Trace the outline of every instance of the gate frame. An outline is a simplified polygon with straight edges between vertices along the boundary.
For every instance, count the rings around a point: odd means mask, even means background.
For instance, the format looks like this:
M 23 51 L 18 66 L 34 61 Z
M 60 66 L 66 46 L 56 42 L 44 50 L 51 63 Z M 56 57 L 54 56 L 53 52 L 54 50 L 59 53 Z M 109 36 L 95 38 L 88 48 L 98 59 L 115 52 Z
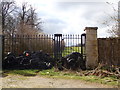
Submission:
M 83 50 L 86 50 L 86 40 L 86 34 L 84 33 L 82 34 L 81 35 L 81 49 L 82 59 L 86 58 L 86 51 Z M 84 41 L 85 41 L 83 44 L 83 40 L 83 39 L 85 39 Z M 85 37 L 85 38 L 82 38 L 84 37 Z M 83 48 L 84 46 L 85 48 Z
M 54 34 L 54 40 L 53 38 L 54 42 L 54 59 L 60 59 L 62 57 L 61 46 L 62 45 L 60 39 L 60 37 L 62 41 L 62 34 Z M 56 42 L 56 37 L 57 39 L 57 45 Z M 58 42 L 58 40 L 59 40 L 59 41 Z
M 54 58 L 56 59 L 60 59 L 62 56 L 61 48 L 62 49 L 61 47 L 63 38 L 62 40 L 62 35 L 64 34 L 54 34 L 54 40 L 53 38 L 54 42 Z M 85 48 L 82 48 L 86 46 L 86 34 L 84 33 L 82 34 L 81 35 L 81 50 L 80 48 L 82 56 L 82 60 L 86 58 Z M 57 40 L 59 40 L 59 41 L 57 41 L 57 46 L 56 44 L 55 39 L 57 36 Z M 61 42 L 60 39 L 60 37 L 61 38 Z M 56 49 L 56 45 L 57 47 Z M 85 40 L 83 40 L 83 39 L 84 39 Z M 84 41 L 84 44 L 83 42 Z

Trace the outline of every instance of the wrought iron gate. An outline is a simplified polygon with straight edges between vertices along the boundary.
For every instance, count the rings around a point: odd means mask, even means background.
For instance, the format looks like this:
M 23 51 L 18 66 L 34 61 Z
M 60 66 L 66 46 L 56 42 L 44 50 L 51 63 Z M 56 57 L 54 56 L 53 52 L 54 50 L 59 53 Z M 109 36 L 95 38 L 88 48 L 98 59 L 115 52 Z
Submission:
M 68 53 L 66 52 L 66 54 L 64 55 L 65 49 L 67 49 L 67 51 L 70 51 L 71 49 L 77 49 L 75 51 L 71 51 L 70 53 L 72 53 L 72 52 L 80 52 L 82 54 L 82 57 L 84 59 L 86 57 L 86 54 L 85 54 L 85 42 L 86 42 L 86 34 L 83 34 L 81 36 L 80 35 L 62 35 L 62 34 L 54 34 L 54 39 L 53 40 L 54 40 L 54 57 L 55 59 L 60 59 L 61 57 L 66 55 L 69 54 L 69 52 Z M 77 43 L 75 41 L 74 39 L 78 39 L 78 42 L 80 40 L 82 41 Z M 63 43 L 68 43 L 68 45 L 63 46 Z M 70 45 L 68 42 L 73 42 L 73 45 Z M 65 39 L 67 39 L 68 42 L 65 42 Z M 73 38 L 73 41 L 72 41 Z M 79 44 L 77 45 L 77 44 Z
M 4 51 L 4 55 L 8 52 L 12 52 L 16 54 L 17 55 L 18 55 L 24 51 L 28 50 L 31 51 L 36 51 L 43 50 L 43 52 L 48 53 L 53 57 L 56 59 L 58 59 L 64 56 L 68 55 L 73 52 L 78 52 L 82 54 L 83 58 L 84 59 L 86 55 L 85 54 L 85 46 L 86 38 L 86 34 L 78 35 L 73 35 L 75 34 L 69 35 L 57 34 L 51 35 L 47 35 L 43 34 L 45 35 L 16 35 L 8 36 L 4 36 L 4 45 L 3 43 L 4 47 L 3 49 Z

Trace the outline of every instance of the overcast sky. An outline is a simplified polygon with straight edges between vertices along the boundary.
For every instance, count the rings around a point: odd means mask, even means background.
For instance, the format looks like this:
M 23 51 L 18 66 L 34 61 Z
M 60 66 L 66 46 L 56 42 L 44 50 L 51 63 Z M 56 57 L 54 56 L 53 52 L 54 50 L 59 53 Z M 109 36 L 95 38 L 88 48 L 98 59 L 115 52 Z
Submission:
M 88 0 L 90 1 L 83 0 L 85 1 L 77 0 L 66 0 L 68 1 L 62 0 L 15 0 L 18 5 L 20 5 L 24 2 L 28 2 L 28 4 L 31 4 L 37 11 L 38 15 L 42 20 L 43 24 L 42 25 L 42 29 L 43 29 L 45 33 L 52 34 L 56 33 L 69 34 L 80 34 L 84 33 L 85 26 L 86 27 L 98 27 L 98 37 L 108 37 L 109 35 L 107 32 L 107 27 L 104 25 L 102 25 L 102 22 L 104 22 L 104 20 L 108 20 L 109 19 L 109 15 L 114 15 L 114 12 L 111 5 L 110 5 L 105 2 L 109 2 L 114 3 L 113 6 L 117 8 L 118 0 L 95 0 Z

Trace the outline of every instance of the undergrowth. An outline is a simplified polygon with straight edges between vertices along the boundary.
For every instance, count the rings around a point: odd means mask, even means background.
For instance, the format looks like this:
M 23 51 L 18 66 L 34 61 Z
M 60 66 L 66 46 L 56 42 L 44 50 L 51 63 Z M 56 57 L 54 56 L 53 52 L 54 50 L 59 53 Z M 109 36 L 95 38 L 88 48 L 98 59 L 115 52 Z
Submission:
M 80 72 L 77 72 L 73 71 L 75 72 L 71 71 L 58 71 L 53 68 L 48 70 L 43 70 L 41 71 L 36 69 L 36 70 L 31 69 L 27 70 L 5 70 L 4 69 L 3 74 L 9 74 L 7 75 L 11 74 L 15 74 L 27 76 L 37 76 L 35 75 L 43 76 L 51 78 L 52 77 L 56 78 L 71 79 L 82 80 L 86 81 L 99 83 L 104 84 L 111 85 L 117 87 L 120 83 L 118 81 L 120 80 L 118 79 L 117 78 L 113 76 L 107 77 L 92 76 L 85 76 L 80 74 Z M 83 71 L 86 72 L 88 71 Z

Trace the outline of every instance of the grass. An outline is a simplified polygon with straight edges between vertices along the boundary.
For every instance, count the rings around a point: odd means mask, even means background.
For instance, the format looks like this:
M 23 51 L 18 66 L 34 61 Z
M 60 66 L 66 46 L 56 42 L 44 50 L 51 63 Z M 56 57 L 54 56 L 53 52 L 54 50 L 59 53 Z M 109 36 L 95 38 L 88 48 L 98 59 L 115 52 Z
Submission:
M 31 70 L 33 69 L 27 70 L 5 70 L 3 71 L 4 73 L 9 75 L 10 74 L 19 75 L 30 76 L 34 76 L 38 75 L 48 77 L 50 78 L 51 77 L 57 78 L 70 79 L 82 80 L 90 82 L 94 82 L 104 84 L 115 86 L 117 87 L 118 83 L 118 79 L 115 77 L 105 77 L 103 78 L 95 76 L 80 76 L 78 73 L 65 71 L 55 71 L 54 67 L 53 69 L 45 70 L 41 71 L 37 70 Z
M 82 80 L 86 81 L 99 83 L 104 84 L 115 86 L 118 86 L 118 79 L 115 77 L 106 77 L 102 78 L 97 76 L 81 76 L 76 73 L 67 72 L 63 72 L 59 71 L 60 72 L 55 72 L 54 69 L 49 69 L 51 70 L 44 70 L 38 73 L 41 75 L 49 77 L 61 78 L 66 79 L 73 79 Z
M 3 73 L 6 74 L 16 74 L 26 76 L 36 76 L 37 73 L 35 73 L 39 71 L 37 70 L 30 69 L 28 70 L 4 70 Z
M 81 47 L 65 47 L 64 51 L 62 52 L 62 56 L 65 56 L 73 52 L 77 52 L 81 53 Z

